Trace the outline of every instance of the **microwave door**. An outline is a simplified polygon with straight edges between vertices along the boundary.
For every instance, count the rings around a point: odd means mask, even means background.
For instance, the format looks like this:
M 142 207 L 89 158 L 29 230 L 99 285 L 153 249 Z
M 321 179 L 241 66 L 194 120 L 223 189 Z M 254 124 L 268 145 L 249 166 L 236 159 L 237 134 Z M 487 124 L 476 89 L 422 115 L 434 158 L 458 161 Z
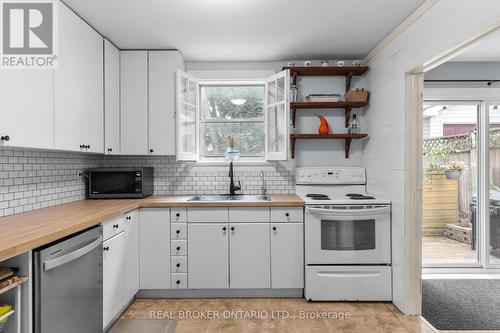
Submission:
M 90 176 L 90 185 L 91 195 L 96 196 L 107 196 L 134 195 L 142 190 L 137 185 L 137 176 L 135 171 L 117 172 L 104 172 L 92 172 Z

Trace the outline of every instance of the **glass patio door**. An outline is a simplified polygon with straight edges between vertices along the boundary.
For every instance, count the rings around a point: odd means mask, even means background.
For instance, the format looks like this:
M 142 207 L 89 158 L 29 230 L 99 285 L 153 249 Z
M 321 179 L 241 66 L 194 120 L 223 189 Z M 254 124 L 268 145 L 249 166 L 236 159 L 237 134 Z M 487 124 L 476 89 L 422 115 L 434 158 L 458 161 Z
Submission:
M 473 101 L 425 101 L 423 115 L 423 181 L 422 192 L 422 247 L 423 267 L 449 267 L 453 268 L 464 267 L 481 267 L 480 255 L 481 251 L 482 229 L 480 221 L 481 212 L 478 195 L 480 188 L 480 136 L 484 117 L 480 117 L 481 103 Z
M 489 193 L 487 196 L 489 200 L 488 207 L 488 213 L 486 219 L 485 238 L 485 259 L 487 267 L 496 268 L 500 268 L 500 100 L 496 101 L 489 101 L 484 104 L 488 115 L 488 127 L 489 129 L 487 138 L 488 146 L 488 173 Z

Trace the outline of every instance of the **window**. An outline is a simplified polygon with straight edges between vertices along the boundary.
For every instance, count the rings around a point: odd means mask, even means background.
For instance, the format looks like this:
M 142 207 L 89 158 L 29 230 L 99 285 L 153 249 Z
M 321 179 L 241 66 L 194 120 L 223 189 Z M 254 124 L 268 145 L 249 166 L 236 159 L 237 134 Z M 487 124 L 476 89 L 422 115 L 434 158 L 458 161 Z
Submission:
M 225 161 L 225 153 L 228 147 L 228 137 L 233 136 L 235 140 L 235 149 L 239 150 L 241 159 L 247 161 L 286 160 L 288 156 L 289 128 L 290 124 L 289 107 L 289 71 L 285 70 L 264 79 L 225 80 L 221 81 L 202 80 L 181 71 L 177 71 L 177 106 L 176 111 L 177 133 L 177 161 Z
M 209 160 L 223 159 L 228 145 L 228 137 L 233 136 L 236 142 L 235 149 L 239 150 L 242 159 L 263 160 L 265 156 L 264 101 L 265 86 L 263 82 L 259 84 L 236 84 L 226 83 L 222 85 L 216 85 L 208 83 L 200 84 L 200 160 Z

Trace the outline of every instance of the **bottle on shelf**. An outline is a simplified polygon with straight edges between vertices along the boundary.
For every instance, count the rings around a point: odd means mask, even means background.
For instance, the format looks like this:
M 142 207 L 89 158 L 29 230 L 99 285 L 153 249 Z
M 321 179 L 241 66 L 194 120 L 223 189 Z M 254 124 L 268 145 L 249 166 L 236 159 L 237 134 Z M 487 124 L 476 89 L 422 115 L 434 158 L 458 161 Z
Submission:
M 349 124 L 348 129 L 348 133 L 350 134 L 354 134 L 359 133 L 360 124 L 356 114 L 353 114 L 351 121 Z

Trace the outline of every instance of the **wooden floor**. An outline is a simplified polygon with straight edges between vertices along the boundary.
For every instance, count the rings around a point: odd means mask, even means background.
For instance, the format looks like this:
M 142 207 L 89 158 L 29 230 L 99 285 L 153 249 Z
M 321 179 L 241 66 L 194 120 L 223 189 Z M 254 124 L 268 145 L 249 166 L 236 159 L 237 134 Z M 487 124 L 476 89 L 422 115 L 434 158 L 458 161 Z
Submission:
M 391 303 L 361 302 L 357 303 L 343 302 L 308 302 L 302 299 L 136 299 L 125 312 L 121 319 L 172 319 L 178 321 L 175 333 L 194 332 L 199 333 L 214 332 L 223 333 L 228 332 L 243 333 L 284 332 L 288 333 L 301 332 L 368 332 L 372 333 L 383 332 L 427 333 L 434 332 L 425 322 L 418 317 L 412 316 L 404 316 Z M 190 310 L 191 315 L 196 317 L 202 314 L 213 317 L 204 319 L 196 318 L 180 318 L 187 316 Z M 319 314 L 330 318 L 311 318 Z M 300 318 L 306 315 L 310 318 Z M 281 318 L 288 315 L 290 318 Z
M 477 262 L 477 255 L 476 251 L 472 250 L 469 244 L 459 242 L 443 236 L 423 236 L 422 241 L 422 257 L 424 263 L 473 263 Z

